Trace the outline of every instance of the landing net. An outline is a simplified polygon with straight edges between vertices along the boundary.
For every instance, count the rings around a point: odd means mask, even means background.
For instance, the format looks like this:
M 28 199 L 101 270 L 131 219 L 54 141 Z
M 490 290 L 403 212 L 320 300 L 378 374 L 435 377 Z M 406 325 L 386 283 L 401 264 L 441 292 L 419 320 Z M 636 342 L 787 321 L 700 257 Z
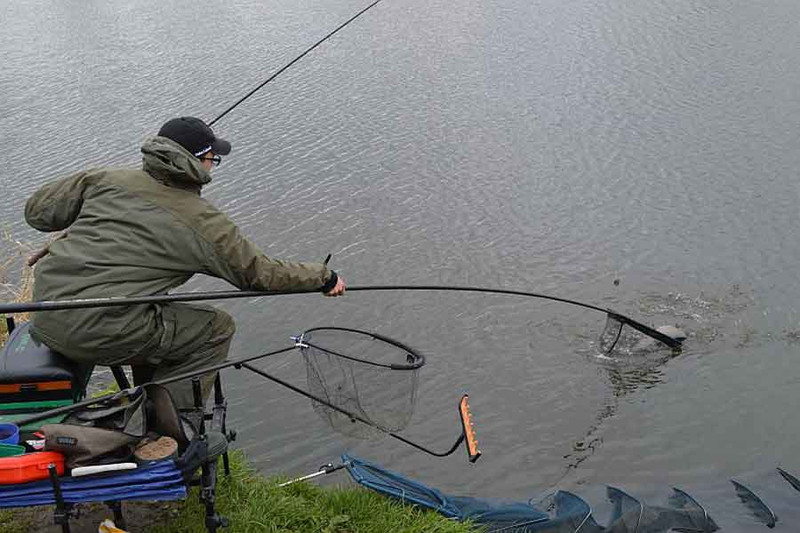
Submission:
M 312 400 L 313 409 L 339 433 L 358 438 L 372 438 L 382 435 L 382 431 L 359 422 L 331 407 L 332 405 L 359 417 L 380 429 L 390 432 L 399 432 L 407 426 L 412 416 L 417 394 L 419 369 L 424 365 L 424 357 L 404 344 L 380 335 L 347 328 L 322 327 L 309 330 L 294 338 L 306 363 L 308 391 L 331 405 Z
M 675 349 L 680 347 L 681 340 L 673 338 L 666 334 L 631 320 L 626 317 L 609 312 L 607 316 L 606 323 L 598 342 L 600 351 L 603 355 L 611 357 L 619 355 L 642 354 L 651 351 L 667 348 Z

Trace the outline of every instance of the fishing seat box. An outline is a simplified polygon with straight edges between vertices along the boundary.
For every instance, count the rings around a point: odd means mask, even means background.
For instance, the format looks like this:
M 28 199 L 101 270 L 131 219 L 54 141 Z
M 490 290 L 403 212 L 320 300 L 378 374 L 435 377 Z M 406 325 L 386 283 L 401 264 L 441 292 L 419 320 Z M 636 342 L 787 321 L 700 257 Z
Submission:
M 13 330 L 0 352 L 0 421 L 10 422 L 35 413 L 74 403 L 83 397 L 86 383 L 92 369 L 83 367 L 70 361 L 60 354 L 33 339 L 30 335 L 30 323 L 21 323 Z M 43 420 L 37 426 L 48 422 Z

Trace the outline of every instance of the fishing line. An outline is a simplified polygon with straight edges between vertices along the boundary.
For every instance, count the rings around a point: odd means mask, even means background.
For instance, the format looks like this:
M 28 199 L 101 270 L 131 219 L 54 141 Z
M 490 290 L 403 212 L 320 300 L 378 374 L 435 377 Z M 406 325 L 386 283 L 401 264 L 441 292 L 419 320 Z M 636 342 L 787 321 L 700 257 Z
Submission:
M 366 7 L 318 41 L 263 82 L 237 101 L 218 116 L 208 123 L 209 127 L 213 125 L 222 118 L 282 73 L 313 50 L 374 6 L 378 4 L 381 0 L 376 0 Z

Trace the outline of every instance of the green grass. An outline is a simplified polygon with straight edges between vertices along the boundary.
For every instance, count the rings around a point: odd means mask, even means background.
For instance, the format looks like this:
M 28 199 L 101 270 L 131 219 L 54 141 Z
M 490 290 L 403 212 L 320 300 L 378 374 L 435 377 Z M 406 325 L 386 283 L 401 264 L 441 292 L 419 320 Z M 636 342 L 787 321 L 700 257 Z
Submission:
M 33 511 L 29 510 L 0 510 L 0 533 L 28 533 L 35 530 L 34 526 Z
M 229 519 L 230 525 L 222 531 L 229 533 L 261 532 L 346 533 L 423 533 L 473 533 L 479 530 L 462 523 L 449 520 L 433 512 L 423 511 L 415 507 L 404 505 L 361 488 L 322 488 L 302 482 L 283 488 L 277 486 L 281 479 L 263 479 L 248 465 L 240 451 L 231 454 L 231 476 L 227 479 L 221 472 L 217 495 L 217 512 Z M 193 490 L 191 496 L 181 506 L 178 515 L 170 519 L 169 524 L 150 528 L 147 533 L 194 533 L 204 531 L 204 509 L 198 500 L 197 491 Z

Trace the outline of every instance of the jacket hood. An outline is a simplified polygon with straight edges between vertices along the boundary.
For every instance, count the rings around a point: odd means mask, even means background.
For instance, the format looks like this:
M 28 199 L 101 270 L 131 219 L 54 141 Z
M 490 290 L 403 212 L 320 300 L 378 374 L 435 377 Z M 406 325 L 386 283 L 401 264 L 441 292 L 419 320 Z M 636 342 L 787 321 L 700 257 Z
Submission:
M 210 173 L 203 168 L 200 160 L 177 143 L 166 137 L 157 136 L 146 139 L 141 148 L 143 156 L 143 169 L 156 179 L 166 185 L 187 189 L 198 190 L 212 180 Z

